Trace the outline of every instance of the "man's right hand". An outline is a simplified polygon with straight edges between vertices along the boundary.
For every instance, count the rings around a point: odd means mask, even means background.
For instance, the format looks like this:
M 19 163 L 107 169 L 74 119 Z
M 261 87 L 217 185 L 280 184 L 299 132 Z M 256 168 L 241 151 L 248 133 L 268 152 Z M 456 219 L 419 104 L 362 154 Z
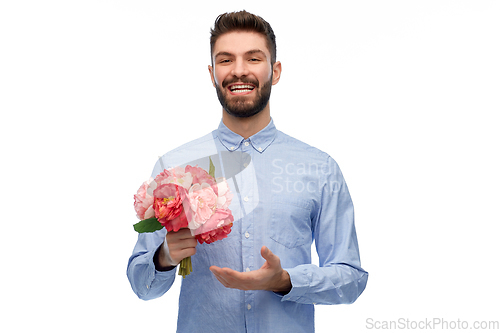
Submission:
M 157 270 L 165 270 L 179 264 L 182 259 L 194 255 L 196 251 L 197 240 L 191 235 L 191 231 L 187 228 L 183 228 L 176 232 L 168 232 L 162 245 L 159 250 L 157 260 L 155 263 Z

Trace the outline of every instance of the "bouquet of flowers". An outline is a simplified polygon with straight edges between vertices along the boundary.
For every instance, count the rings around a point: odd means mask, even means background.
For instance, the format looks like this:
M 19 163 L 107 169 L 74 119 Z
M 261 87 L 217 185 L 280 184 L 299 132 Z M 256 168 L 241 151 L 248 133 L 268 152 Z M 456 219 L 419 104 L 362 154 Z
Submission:
M 178 167 L 166 169 L 156 176 L 143 183 L 134 196 L 135 200 L 134 205 L 137 215 L 140 221 L 133 226 L 138 233 L 157 231 L 165 227 L 168 232 L 173 231 L 175 232 L 182 228 L 189 228 L 199 243 L 211 243 L 227 237 L 230 232 L 234 220 L 231 210 L 228 208 L 233 198 L 226 180 L 222 177 L 215 178 L 215 168 L 210 158 L 210 167 L 208 172 L 197 166 Z M 192 272 L 191 257 L 181 260 L 178 274 L 184 277 Z

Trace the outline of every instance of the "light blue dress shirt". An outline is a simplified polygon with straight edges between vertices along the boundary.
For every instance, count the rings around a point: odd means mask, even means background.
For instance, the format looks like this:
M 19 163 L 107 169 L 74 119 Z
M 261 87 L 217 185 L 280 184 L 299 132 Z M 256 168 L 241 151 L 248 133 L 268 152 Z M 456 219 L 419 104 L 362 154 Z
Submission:
M 221 120 L 218 130 L 182 146 L 162 156 L 155 165 L 152 176 L 154 177 L 165 168 L 187 165 L 197 165 L 208 171 L 210 155 L 216 169 L 216 177 L 223 176 L 228 180 L 233 197 L 230 207 L 235 219 L 231 232 L 227 238 L 210 244 L 198 244 L 196 253 L 192 258 L 193 272 L 183 280 L 180 293 L 177 332 L 185 333 L 202 332 L 314 332 L 314 304 L 344 304 L 354 302 L 365 289 L 368 273 L 361 268 L 352 201 L 339 167 L 330 156 L 277 130 L 272 120 L 267 127 L 246 140 L 228 129 Z M 164 272 L 156 271 L 152 256 L 165 239 L 166 229 L 151 233 L 139 234 L 137 243 L 129 260 L 127 274 L 133 290 L 139 298 L 147 300 L 159 297 L 167 292 L 176 278 L 176 269 Z M 225 288 L 214 276 L 208 268 L 213 265 L 230 268 L 242 272 L 260 269 L 265 261 L 259 251 L 264 244 L 280 258 L 282 267 L 290 274 L 292 289 L 288 294 L 283 295 L 269 291 L 244 291 Z M 319 257 L 319 267 L 310 263 L 313 240 Z

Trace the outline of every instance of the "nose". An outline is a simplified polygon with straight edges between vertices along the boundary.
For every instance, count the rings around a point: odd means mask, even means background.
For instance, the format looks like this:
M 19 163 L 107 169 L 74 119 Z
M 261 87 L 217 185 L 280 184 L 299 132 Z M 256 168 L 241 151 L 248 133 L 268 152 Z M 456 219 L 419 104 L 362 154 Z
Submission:
M 234 66 L 231 73 L 236 77 L 241 77 L 249 75 L 248 66 L 246 63 L 243 59 L 236 59 L 234 63 Z

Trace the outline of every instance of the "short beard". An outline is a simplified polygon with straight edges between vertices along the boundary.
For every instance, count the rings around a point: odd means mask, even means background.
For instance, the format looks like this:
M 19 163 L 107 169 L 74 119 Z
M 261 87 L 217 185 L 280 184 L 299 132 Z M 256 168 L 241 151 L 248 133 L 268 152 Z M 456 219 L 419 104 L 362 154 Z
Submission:
M 251 117 L 261 112 L 267 105 L 269 101 L 271 93 L 272 83 L 272 76 L 271 79 L 263 85 L 261 91 L 257 93 L 256 99 L 253 101 L 246 101 L 245 97 L 238 98 L 237 96 L 232 98 L 232 101 L 229 102 L 226 96 L 218 85 L 216 85 L 216 90 L 218 98 L 224 110 L 230 115 L 241 118 L 246 118 Z M 224 90 L 230 82 L 222 85 Z M 248 102 L 253 102 L 253 105 L 248 105 Z M 257 85 L 254 89 L 258 89 Z

